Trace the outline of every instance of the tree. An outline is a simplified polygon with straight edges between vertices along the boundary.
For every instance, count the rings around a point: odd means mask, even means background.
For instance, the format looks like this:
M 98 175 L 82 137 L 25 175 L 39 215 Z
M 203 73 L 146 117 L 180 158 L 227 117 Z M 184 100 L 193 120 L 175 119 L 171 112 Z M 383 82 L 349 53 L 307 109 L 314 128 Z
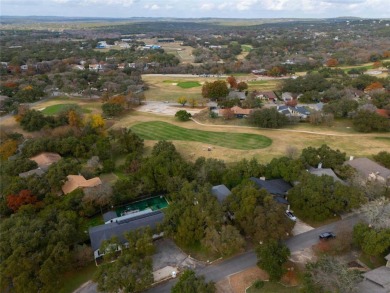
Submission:
M 8 139 L 1 143 L 0 148 L 0 159 L 2 160 L 6 160 L 15 153 L 17 149 L 18 143 L 16 140 Z
M 322 167 L 327 168 L 332 168 L 334 169 L 340 166 L 345 162 L 346 158 L 346 153 L 342 153 L 341 151 L 331 149 L 328 145 L 324 144 L 318 148 L 309 147 L 302 150 L 301 159 L 303 163 L 313 167 L 317 167 L 319 163 L 322 163 Z
M 97 271 L 93 278 L 98 284 L 98 290 L 106 292 L 126 292 L 128 293 L 141 291 L 148 287 L 153 281 L 152 269 L 153 271 L 151 255 L 154 253 L 154 246 L 152 240 L 152 233 L 150 229 L 144 229 L 130 232 L 125 235 L 129 247 L 123 247 L 122 252 L 115 262 L 107 262 L 99 266 Z
M 303 173 L 299 184 L 293 187 L 289 192 L 288 199 L 294 209 L 299 211 L 303 218 L 307 218 L 316 221 L 321 221 L 340 213 L 349 211 L 360 206 L 365 200 L 364 195 L 361 190 L 354 187 L 350 187 L 334 181 L 332 177 L 325 175 L 320 177 L 307 173 Z
M 183 106 L 184 108 L 184 106 L 187 102 L 187 98 L 184 96 L 182 96 L 178 98 L 177 102 Z
M 390 247 L 390 228 L 375 228 L 368 225 L 364 223 L 360 223 L 355 225 L 353 231 L 353 237 L 354 243 L 358 245 L 362 250 L 365 253 L 371 256 L 378 256 L 388 251 Z
M 347 266 L 342 264 L 338 259 L 328 256 L 323 257 L 315 263 L 311 263 L 307 264 L 304 282 L 304 292 L 343 292 L 348 293 L 357 292 L 357 287 L 362 279 L 359 271 L 355 270 L 350 270 Z
M 61 159 L 56 163 L 51 165 L 48 170 L 46 177 L 53 191 L 59 191 L 63 184 L 65 183 L 67 175 L 71 175 L 78 174 L 80 170 L 80 166 L 75 160 L 69 159 Z
M 290 251 L 286 245 L 282 243 L 275 240 L 271 240 L 259 245 L 258 245 L 256 249 L 256 253 L 258 258 L 258 266 L 266 271 L 269 275 L 271 281 L 279 281 L 285 272 L 283 268 L 283 264 L 287 261 L 290 255 Z
M 109 117 L 118 116 L 123 113 L 124 109 L 124 108 L 122 104 L 114 103 L 107 102 L 102 105 L 102 108 L 104 116 Z
M 360 132 L 365 132 L 365 133 L 369 132 L 378 131 L 386 131 L 386 132 L 390 131 L 390 120 L 377 114 L 377 113 L 366 110 L 361 110 L 354 116 L 353 121 L 353 125 L 356 130 Z
M 22 117 L 20 121 L 20 124 L 23 129 L 27 131 L 36 131 L 42 129 L 47 123 L 45 117 L 40 111 L 34 110 L 28 110 Z
M 103 117 L 99 114 L 90 114 L 86 119 L 86 124 L 88 125 L 93 129 L 100 129 L 104 128 L 105 124 Z
M 192 97 L 189 101 L 189 103 L 193 109 L 195 107 L 199 104 L 198 103 L 197 99 L 193 98 Z
M 185 270 L 181 275 L 178 282 L 172 287 L 171 292 L 174 293 L 212 293 L 216 292 L 216 289 L 214 283 L 212 282 L 207 283 L 204 276 L 199 276 L 201 277 L 196 276 L 195 272 L 191 270 Z
M 32 195 L 31 191 L 29 190 L 22 190 L 16 195 L 8 195 L 7 198 L 7 205 L 9 208 L 15 212 L 22 206 L 28 204 L 34 204 L 38 201 L 36 196 Z
M 368 202 L 360 207 L 359 211 L 359 215 L 364 219 L 365 223 L 367 223 L 369 227 L 374 227 L 375 229 L 390 228 L 390 201 L 384 197 L 381 197 Z
M 374 82 L 368 85 L 364 90 L 366 92 L 377 90 L 379 90 L 383 89 L 383 87 L 382 83 L 381 83 L 377 81 L 375 82 Z
M 143 152 L 144 144 L 144 140 L 142 139 L 129 128 L 119 128 L 121 129 L 110 130 L 110 134 L 112 138 L 116 140 L 119 146 L 121 154 L 122 153 L 135 154 L 136 157 L 142 154 Z
M 237 88 L 240 92 L 245 90 L 248 89 L 248 84 L 245 82 L 242 81 L 238 83 Z
M 219 227 L 223 217 L 222 210 L 216 198 L 210 194 L 210 190 L 211 186 L 207 184 L 203 186 L 198 186 L 194 183 L 185 182 L 179 191 L 169 194 L 170 199 L 174 200 L 174 204 L 168 206 L 165 213 L 164 222 L 165 231 L 167 235 L 171 236 L 180 244 L 185 246 L 197 244 L 200 244 L 205 235 L 207 226 L 211 229 L 214 227 L 218 228 Z
M 262 128 L 278 128 L 284 126 L 288 123 L 288 118 L 283 114 L 279 113 L 276 109 L 277 108 L 266 108 L 264 109 L 252 111 L 248 118 L 248 122 L 253 125 Z
M 218 81 L 210 82 L 205 82 L 205 83 L 202 87 L 202 96 L 205 98 L 213 100 L 221 99 L 225 99 L 229 92 L 228 88 L 225 81 L 221 80 L 216 80 Z
M 390 168 L 390 153 L 385 151 L 383 151 L 373 156 L 374 160 L 383 166 L 387 168 Z
M 228 84 L 229 84 L 231 89 L 236 89 L 238 85 L 236 78 L 233 76 L 228 76 L 226 80 Z
M 102 214 L 102 208 L 109 205 L 112 201 L 112 197 L 113 193 L 112 186 L 107 183 L 103 183 L 99 185 L 94 187 L 85 188 L 83 189 L 84 193 L 84 197 L 83 197 L 82 201 L 92 206 L 99 206 Z
M 336 67 L 338 64 L 339 63 L 337 59 L 333 58 L 331 58 L 327 60 L 326 65 L 328 67 Z
M 204 184 L 209 183 L 213 185 L 221 184 L 223 175 L 226 171 L 226 166 L 224 161 L 211 158 L 206 159 L 203 157 L 199 157 L 195 162 L 194 167 L 196 176 L 196 180 L 200 185 Z
M 229 256 L 243 249 L 245 242 L 243 238 L 235 227 L 230 225 L 225 225 L 221 227 L 221 231 L 218 231 L 214 228 L 207 227 L 205 231 L 205 237 L 201 241 L 202 245 L 207 249 L 214 252 L 221 254 L 223 256 Z
M 184 110 L 180 110 L 176 112 L 175 117 L 180 121 L 189 121 L 192 116 L 191 113 L 188 112 Z

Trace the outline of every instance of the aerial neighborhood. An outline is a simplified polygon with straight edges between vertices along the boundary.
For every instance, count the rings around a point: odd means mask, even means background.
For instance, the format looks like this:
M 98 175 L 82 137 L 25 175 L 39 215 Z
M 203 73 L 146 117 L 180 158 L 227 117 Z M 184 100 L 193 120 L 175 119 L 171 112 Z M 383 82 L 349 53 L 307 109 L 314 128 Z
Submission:
M 185 293 L 324 292 L 390 293 L 390 20 L 352 17 L 296 19 L 152 18 L 88 18 L 3 16 L 0 25 L 0 177 L 0 292 L 162 292 Z M 153 10 L 163 9 L 162 4 L 144 4 Z

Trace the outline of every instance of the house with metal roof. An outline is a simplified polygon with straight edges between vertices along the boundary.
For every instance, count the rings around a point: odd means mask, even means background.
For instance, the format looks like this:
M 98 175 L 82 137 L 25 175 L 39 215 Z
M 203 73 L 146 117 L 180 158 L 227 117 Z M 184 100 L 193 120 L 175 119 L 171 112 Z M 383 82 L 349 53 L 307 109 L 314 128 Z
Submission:
M 219 203 L 222 203 L 231 193 L 231 192 L 226 186 L 222 184 L 222 185 L 213 186 L 211 190 L 211 192 L 217 199 Z

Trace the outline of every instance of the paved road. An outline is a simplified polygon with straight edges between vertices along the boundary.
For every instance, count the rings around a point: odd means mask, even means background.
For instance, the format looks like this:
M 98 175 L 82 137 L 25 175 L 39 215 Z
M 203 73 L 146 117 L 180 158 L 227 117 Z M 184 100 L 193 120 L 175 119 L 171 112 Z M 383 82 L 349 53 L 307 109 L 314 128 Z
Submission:
M 250 251 L 213 265 L 208 266 L 202 269 L 196 270 L 197 274 L 205 276 L 207 281 L 212 281 L 216 282 L 230 275 L 241 271 L 256 265 L 257 259 L 254 251 Z M 334 231 L 338 226 L 342 225 L 351 230 L 358 221 L 358 216 L 353 216 L 346 219 L 323 226 L 298 235 L 287 240 L 286 244 L 289 248 L 291 252 L 299 251 L 312 246 L 313 245 L 318 242 L 318 234 L 328 231 Z M 150 289 L 146 293 L 169 293 L 172 287 L 178 280 L 174 279 Z

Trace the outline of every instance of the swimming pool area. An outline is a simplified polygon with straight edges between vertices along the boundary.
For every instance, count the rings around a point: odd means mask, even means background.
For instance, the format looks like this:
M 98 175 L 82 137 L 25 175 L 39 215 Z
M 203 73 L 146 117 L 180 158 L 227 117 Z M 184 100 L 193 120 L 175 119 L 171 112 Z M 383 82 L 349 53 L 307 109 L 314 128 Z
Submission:
M 117 215 L 117 217 L 120 217 L 133 214 L 138 215 L 143 212 L 150 212 L 160 210 L 165 208 L 169 205 L 168 204 L 167 200 L 162 196 L 157 196 L 129 204 L 116 209 L 115 211 Z

